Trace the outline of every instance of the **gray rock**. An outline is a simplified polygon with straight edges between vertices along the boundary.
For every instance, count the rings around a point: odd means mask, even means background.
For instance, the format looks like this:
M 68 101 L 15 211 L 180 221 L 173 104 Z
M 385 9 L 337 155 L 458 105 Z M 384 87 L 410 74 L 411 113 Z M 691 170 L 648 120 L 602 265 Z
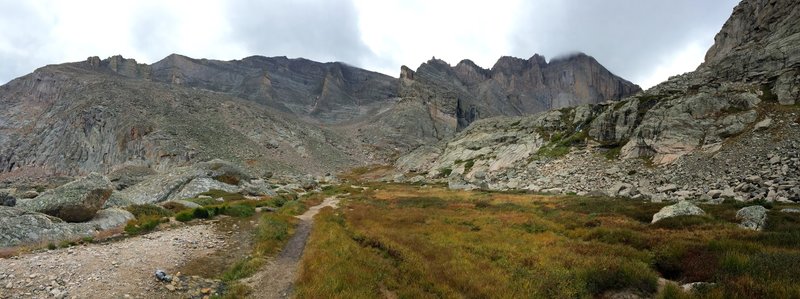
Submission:
M 219 190 L 232 193 L 235 193 L 239 191 L 239 187 L 221 182 L 212 178 L 202 177 L 201 178 L 197 178 L 184 185 L 179 192 L 175 192 L 170 195 L 167 200 L 175 200 L 191 198 L 196 198 L 199 194 L 213 190 Z
M 0 190 L 0 206 L 6 206 L 11 207 L 15 206 L 17 201 L 15 197 L 12 196 L 10 190 Z
M 712 199 L 721 197 L 722 193 L 723 195 L 723 190 L 719 190 L 715 189 L 713 190 L 709 190 L 706 194 Z
M 656 188 L 657 191 L 662 193 L 667 192 L 672 192 L 677 190 L 678 188 L 678 186 L 674 184 L 666 184 L 668 185 L 661 186 Z
M 96 173 L 92 173 L 85 177 L 48 191 L 33 199 L 28 199 L 19 201 L 17 207 L 30 211 L 40 212 L 57 217 L 69 222 L 80 222 L 87 221 L 93 218 L 97 211 L 101 209 L 112 192 L 112 187 L 110 181 L 105 177 Z
M 757 131 L 769 128 L 770 127 L 772 123 L 772 119 L 770 118 L 766 118 L 754 125 L 754 130 Z
M 39 192 L 38 192 L 34 190 L 29 190 L 24 192 L 19 196 L 22 198 L 28 199 L 35 198 L 38 196 L 39 196 Z
M 767 219 L 767 209 L 759 205 L 751 206 L 740 209 L 736 214 L 736 219 L 741 221 L 740 227 L 747 229 L 759 231 L 763 229 L 766 223 Z
M 251 180 L 242 184 L 239 192 L 246 195 L 257 196 L 277 196 L 277 194 L 271 187 L 269 183 L 264 180 L 258 179 L 254 179 L 256 180 Z
M 661 220 L 668 218 L 680 216 L 684 216 L 697 215 L 695 216 L 705 215 L 704 211 L 698 207 L 687 201 L 681 201 L 673 205 L 663 207 L 658 213 L 654 214 L 651 223 L 655 223 Z
M 159 204 L 159 205 L 164 206 L 166 206 L 172 203 L 181 205 L 185 208 L 190 209 L 198 208 L 202 206 L 201 205 L 190 201 L 184 200 L 169 200 L 171 201 L 166 201 Z M 203 197 L 210 198 L 212 197 L 205 196 Z
M 108 209 L 98 211 L 92 220 L 82 223 L 68 223 L 55 217 L 48 215 L 16 208 L 0 206 L 0 248 L 18 246 L 30 244 L 41 244 L 47 242 L 57 243 L 63 240 L 74 240 L 95 235 L 99 231 L 109 230 L 123 226 L 135 217 L 129 212 L 119 209 Z
M 782 211 L 780 212 L 787 213 L 800 213 L 800 209 L 794 208 L 785 208 L 780 210 Z

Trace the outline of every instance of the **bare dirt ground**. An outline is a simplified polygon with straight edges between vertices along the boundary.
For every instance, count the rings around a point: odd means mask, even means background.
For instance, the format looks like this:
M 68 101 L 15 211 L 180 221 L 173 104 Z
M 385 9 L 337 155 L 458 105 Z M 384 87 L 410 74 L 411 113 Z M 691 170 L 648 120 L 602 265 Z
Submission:
M 154 273 L 158 268 L 172 275 L 199 260 L 207 261 L 219 251 L 236 252 L 241 240 L 227 229 L 216 227 L 224 224 L 215 221 L 155 232 L 114 242 L 83 245 L 47 251 L 40 251 L 0 260 L 0 298 L 204 298 L 217 292 L 218 281 L 197 277 L 181 276 L 182 283 L 164 283 L 155 280 Z M 297 272 L 299 261 L 312 227 L 313 216 L 326 206 L 336 207 L 338 200 L 332 196 L 298 217 L 301 221 L 294 236 L 280 253 L 255 275 L 245 281 L 254 291 L 253 296 L 257 298 L 285 298 L 291 294 L 291 286 Z M 213 273 L 218 273 L 213 269 L 204 269 Z
M 251 277 L 243 280 L 243 283 L 249 286 L 253 291 L 251 294 L 253 298 L 287 298 L 291 296 L 292 290 L 292 285 L 295 280 L 299 266 L 299 262 L 304 250 L 306 242 L 310 234 L 313 224 L 313 218 L 323 207 L 337 207 L 339 200 L 335 197 L 328 197 L 320 204 L 311 208 L 303 214 L 296 217 L 302 221 L 298 226 L 293 236 L 277 257 L 270 261 L 257 273 Z
M 210 224 L 200 224 L 172 229 L 103 244 L 93 244 L 27 254 L 8 259 L 0 259 L 0 298 L 156 298 L 173 297 L 163 284 L 154 279 L 154 270 L 161 269 L 171 272 L 186 261 L 212 253 L 225 243 L 224 238 L 218 235 Z

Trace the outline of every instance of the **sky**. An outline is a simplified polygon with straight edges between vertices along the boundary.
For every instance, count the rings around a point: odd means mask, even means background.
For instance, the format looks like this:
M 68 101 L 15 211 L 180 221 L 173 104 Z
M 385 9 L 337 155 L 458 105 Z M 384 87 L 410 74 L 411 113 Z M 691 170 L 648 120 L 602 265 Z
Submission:
M 119 54 L 142 63 L 153 63 L 173 53 L 199 58 L 231 60 L 255 55 L 301 57 L 323 62 L 337 61 L 398 77 L 401 64 L 414 68 L 435 56 L 454 65 L 463 59 L 470 59 L 483 68 L 491 68 L 501 55 L 528 58 L 537 53 L 549 58 L 582 52 L 592 56 L 612 72 L 645 88 L 655 85 L 671 76 L 694 70 L 701 62 L 714 37 L 731 13 L 738 0 L 472 0 L 295 0 L 287 1 L 259 0 L 149 0 L 127 1 L 99 0 L 0 0 L 0 85 L 45 65 L 84 60 L 90 56 L 108 57 Z

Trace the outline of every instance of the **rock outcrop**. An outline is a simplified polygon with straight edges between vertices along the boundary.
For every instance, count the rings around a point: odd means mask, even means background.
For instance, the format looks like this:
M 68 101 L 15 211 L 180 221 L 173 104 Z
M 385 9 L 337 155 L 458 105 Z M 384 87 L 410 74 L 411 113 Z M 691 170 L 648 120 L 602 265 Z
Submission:
M 590 56 L 581 53 L 545 61 L 544 57 L 536 55 L 527 60 L 513 57 L 501 57 L 491 69 L 484 69 L 469 60 L 463 60 L 455 66 L 451 66 L 445 62 L 434 58 L 420 66 L 414 73 L 407 68 L 401 69 L 401 81 L 399 93 L 403 98 L 412 98 L 433 104 L 439 111 L 456 117 L 459 131 L 477 119 L 495 116 L 520 116 L 565 107 L 620 99 L 633 94 L 641 90 L 638 86 L 614 75 Z
M 23 210 L 19 208 L 5 207 L 0 206 L 0 248 L 35 244 L 39 245 L 48 242 L 57 243 L 63 240 L 73 241 L 85 237 L 92 237 L 98 232 L 118 228 L 125 225 L 128 221 L 135 218 L 129 211 L 118 209 L 110 209 L 100 210 L 90 221 L 82 223 L 67 223 L 60 219 L 45 214 Z
M 794 70 L 800 54 L 792 50 L 800 33 L 794 17 L 800 4 L 789 1 L 743 1 L 717 38 L 718 45 L 711 49 L 707 61 L 695 71 L 674 77 L 648 90 L 613 103 L 589 104 L 555 110 L 524 117 L 501 117 L 478 120 L 446 142 L 420 148 L 398 159 L 394 166 L 407 177 L 421 175 L 431 182 L 446 183 L 463 181 L 475 186 L 483 181 L 493 190 L 519 189 L 539 192 L 543 190 L 582 194 L 597 193 L 658 201 L 688 199 L 697 199 L 717 204 L 725 199 L 800 202 L 800 153 L 800 108 L 779 100 L 777 79 Z M 467 81 L 479 78 L 482 73 L 461 70 L 462 78 Z M 757 25 L 763 17 L 772 20 L 767 29 Z M 762 49 L 785 49 L 781 54 L 765 54 Z M 501 69 L 519 69 L 509 61 L 503 61 Z M 753 61 L 770 61 L 774 58 L 782 62 L 757 65 Z M 781 6 L 781 12 L 764 13 Z M 419 69 L 413 77 L 423 78 Z M 734 32 L 742 37 L 724 36 Z M 469 63 L 460 68 L 469 69 Z
M 66 184 L 57 188 L 47 191 L 33 199 L 25 199 L 18 202 L 17 207 L 24 210 L 42 213 L 57 217 L 65 221 L 72 222 L 83 222 L 94 218 L 97 211 L 102 208 L 111 194 L 113 189 L 109 180 L 105 177 L 96 173 L 92 173 L 86 177 L 80 179 Z
M 681 216 L 700 216 L 705 215 L 704 211 L 698 207 L 687 201 L 680 201 L 673 205 L 666 206 L 661 209 L 658 213 L 654 214 L 651 223 L 656 223 L 664 219 Z
M 751 230 L 755 230 L 760 231 L 765 227 L 767 220 L 767 209 L 760 205 L 756 205 L 743 208 L 737 211 L 736 215 L 736 219 L 741 221 L 740 227 Z

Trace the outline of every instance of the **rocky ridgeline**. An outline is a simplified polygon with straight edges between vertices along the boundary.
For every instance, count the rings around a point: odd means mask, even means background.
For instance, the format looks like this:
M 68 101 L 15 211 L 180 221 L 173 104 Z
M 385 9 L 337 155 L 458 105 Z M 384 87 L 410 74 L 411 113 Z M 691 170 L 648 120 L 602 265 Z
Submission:
M 188 207 L 195 205 L 182 199 L 198 197 L 202 193 L 215 190 L 241 194 L 257 199 L 263 196 L 276 196 L 279 192 L 296 194 L 318 189 L 321 183 L 332 183 L 337 180 L 330 175 L 325 177 L 301 176 L 273 176 L 269 172 L 256 179 L 234 164 L 218 159 L 160 173 L 126 170 L 111 173 L 113 180 L 95 173 L 47 191 L 32 198 L 24 198 L 31 190 L 4 189 L 0 191 L 4 204 L 0 206 L 0 248 L 27 245 L 57 244 L 62 241 L 73 241 L 95 236 L 102 232 L 121 228 L 135 216 L 122 208 L 136 204 L 165 204 L 176 203 Z
M 796 26 L 800 4 L 790 1 L 766 1 L 754 0 L 741 3 L 716 39 L 717 43 L 709 52 L 706 62 L 693 72 L 674 77 L 648 90 L 615 103 L 576 106 L 520 118 L 497 118 L 477 121 L 450 141 L 431 146 L 424 146 L 399 159 L 395 165 L 400 174 L 387 179 L 415 182 L 444 182 L 457 189 L 525 190 L 550 193 L 599 194 L 655 200 L 701 199 L 707 201 L 719 201 L 723 198 L 791 202 L 800 201 L 800 114 L 797 71 L 800 58 L 800 26 Z

